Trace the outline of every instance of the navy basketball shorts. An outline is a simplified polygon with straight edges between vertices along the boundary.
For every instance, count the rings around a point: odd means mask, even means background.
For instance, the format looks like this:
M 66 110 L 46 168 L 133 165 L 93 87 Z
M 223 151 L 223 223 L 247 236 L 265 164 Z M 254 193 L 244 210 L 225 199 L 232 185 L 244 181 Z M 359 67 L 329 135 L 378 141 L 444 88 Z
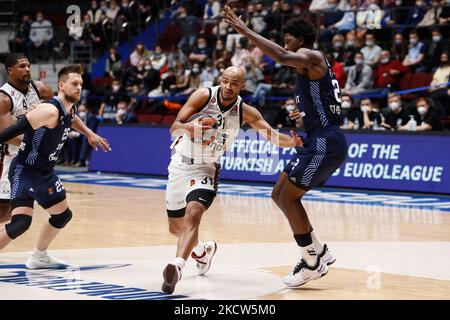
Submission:
M 345 137 L 338 127 L 333 126 L 319 129 L 308 135 L 304 147 L 297 148 L 297 154 L 282 171 L 287 173 L 291 183 L 304 190 L 308 190 L 312 188 L 322 186 L 326 181 L 341 165 L 346 160 L 347 154 L 347 143 Z
M 19 164 L 15 161 L 12 162 L 9 172 L 9 178 L 11 186 L 11 205 L 12 209 L 19 207 L 34 207 L 34 200 L 45 209 L 47 209 L 66 199 L 66 193 L 63 185 L 58 177 L 53 171 L 45 172 Z

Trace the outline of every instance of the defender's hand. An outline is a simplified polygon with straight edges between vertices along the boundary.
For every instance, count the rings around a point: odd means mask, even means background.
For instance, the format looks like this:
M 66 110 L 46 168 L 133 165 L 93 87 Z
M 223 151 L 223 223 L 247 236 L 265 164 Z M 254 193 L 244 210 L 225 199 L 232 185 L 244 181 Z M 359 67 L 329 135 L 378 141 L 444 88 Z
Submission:
M 224 21 L 234 28 L 238 33 L 243 34 L 248 30 L 248 28 L 244 22 L 241 18 L 242 17 L 237 17 L 237 16 L 234 12 L 229 6 L 225 6 L 223 11 L 222 13 L 224 17 Z

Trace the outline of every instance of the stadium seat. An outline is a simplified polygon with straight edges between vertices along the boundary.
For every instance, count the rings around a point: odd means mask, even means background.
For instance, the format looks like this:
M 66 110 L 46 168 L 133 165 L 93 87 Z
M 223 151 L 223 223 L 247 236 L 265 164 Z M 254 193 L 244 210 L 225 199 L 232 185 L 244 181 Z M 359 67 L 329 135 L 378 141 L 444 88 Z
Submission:
M 176 117 L 175 115 L 164 115 L 161 121 L 160 122 L 161 125 L 165 125 L 168 126 L 172 125 L 172 124 L 174 121 Z
M 140 123 L 144 123 L 159 124 L 163 117 L 163 115 L 159 114 L 137 114 L 138 122 Z

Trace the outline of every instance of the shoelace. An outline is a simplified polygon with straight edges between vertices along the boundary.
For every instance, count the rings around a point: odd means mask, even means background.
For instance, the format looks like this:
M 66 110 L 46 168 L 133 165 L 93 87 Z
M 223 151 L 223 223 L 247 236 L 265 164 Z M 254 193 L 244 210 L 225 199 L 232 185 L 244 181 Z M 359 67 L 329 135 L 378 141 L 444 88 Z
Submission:
M 293 270 L 293 274 L 296 274 L 297 273 L 306 266 L 305 260 L 301 259 L 294 268 Z

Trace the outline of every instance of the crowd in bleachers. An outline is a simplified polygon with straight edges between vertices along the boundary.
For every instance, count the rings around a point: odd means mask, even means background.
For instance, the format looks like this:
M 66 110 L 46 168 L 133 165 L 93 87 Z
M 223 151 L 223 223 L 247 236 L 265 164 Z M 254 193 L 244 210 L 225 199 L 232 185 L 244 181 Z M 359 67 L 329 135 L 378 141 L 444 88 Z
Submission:
M 230 0 L 173 0 L 159 2 L 159 15 L 169 13 L 171 22 L 152 49 L 140 42 L 127 56 L 121 56 L 113 45 L 109 50 L 104 77 L 93 79 L 93 86 L 86 90 L 87 104 L 99 106 L 95 112 L 100 120 L 120 123 L 148 122 L 169 125 L 189 95 L 199 87 L 217 85 L 224 69 L 232 64 L 246 70 L 246 89 L 241 94 L 248 103 L 259 108 L 265 117 L 272 125 L 280 127 L 302 125 L 290 122 L 285 111 L 294 90 L 295 71 L 272 60 L 221 20 L 220 15 L 223 5 L 229 4 L 253 30 L 282 45 L 281 28 L 285 21 L 301 14 L 308 16 L 319 28 L 319 38 L 316 47 L 324 52 L 331 64 L 342 89 L 342 127 L 350 129 L 397 130 L 440 130 L 448 127 L 450 112 L 450 65 L 449 60 L 450 0 L 415 0 L 287 0 L 281 1 L 259 0 L 240 1 Z M 99 23 L 105 15 L 113 27 L 117 26 L 119 34 L 124 21 L 116 17 L 125 15 L 129 0 L 93 2 L 84 16 L 84 25 Z M 97 41 L 97 35 L 93 29 L 71 33 L 75 40 Z M 105 38 L 99 48 L 106 48 L 107 43 L 118 44 Z M 155 8 L 151 1 L 143 8 L 149 12 Z

